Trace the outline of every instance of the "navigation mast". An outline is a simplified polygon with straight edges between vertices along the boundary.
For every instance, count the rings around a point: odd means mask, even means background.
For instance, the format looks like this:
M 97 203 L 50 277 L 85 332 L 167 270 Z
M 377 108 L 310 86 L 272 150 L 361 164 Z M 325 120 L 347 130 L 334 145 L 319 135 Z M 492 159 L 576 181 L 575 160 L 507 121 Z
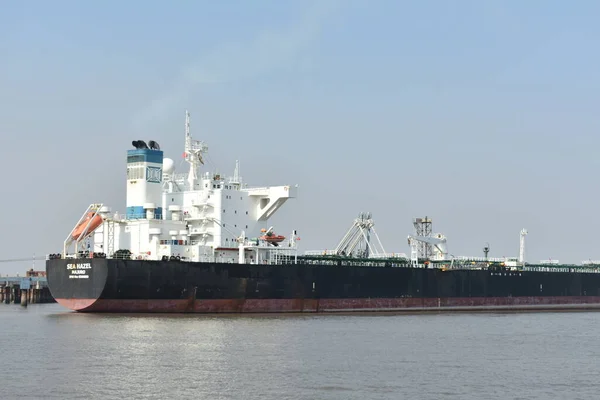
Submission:
M 519 263 L 524 264 L 525 262 L 525 237 L 528 233 L 527 229 L 522 229 L 520 233 L 520 240 L 519 259 Z
M 208 146 L 201 141 L 193 140 L 190 131 L 190 113 L 186 109 L 185 128 L 185 147 L 184 158 L 190 165 L 188 179 L 189 190 L 195 190 L 196 184 L 198 177 L 197 172 L 200 164 L 204 165 L 202 154 L 208 151 Z

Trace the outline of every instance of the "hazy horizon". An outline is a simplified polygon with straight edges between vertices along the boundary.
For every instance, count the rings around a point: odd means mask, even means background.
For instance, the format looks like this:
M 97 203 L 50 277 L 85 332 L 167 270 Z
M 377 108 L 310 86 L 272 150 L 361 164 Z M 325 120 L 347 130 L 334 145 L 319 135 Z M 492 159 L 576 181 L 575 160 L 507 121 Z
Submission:
M 185 109 L 191 112 L 193 136 L 209 143 L 208 167 L 230 175 L 239 159 L 243 179 L 252 186 L 299 184 L 299 197 L 288 201 L 269 223 L 284 235 L 297 229 L 302 250 L 334 249 L 360 211 L 371 211 L 386 252 L 409 252 L 406 236 L 413 232 L 412 218 L 430 216 L 435 230 L 446 234 L 450 254 L 482 256 L 485 243 L 491 244 L 490 257 L 518 256 L 520 229 L 527 228 L 526 258 L 530 263 L 549 258 L 571 263 L 600 258 L 594 239 L 600 218 L 596 213 L 599 121 L 593 116 L 598 105 L 600 80 L 599 57 L 593 50 L 600 35 L 596 21 L 600 11 L 600 2 L 519 1 L 492 2 L 470 1 L 274 1 L 85 2 L 61 0 L 53 2 L 7 0 L 0 14 L 0 109 L 1 155 L 7 180 L 0 202 L 3 211 L 0 260 L 60 252 L 65 237 L 90 203 L 103 202 L 116 211 L 125 211 L 125 157 L 133 139 L 155 140 L 179 166 L 183 147 Z M 23 274 L 32 262 L 0 263 L 0 274 Z M 43 261 L 36 261 L 36 269 L 43 269 Z

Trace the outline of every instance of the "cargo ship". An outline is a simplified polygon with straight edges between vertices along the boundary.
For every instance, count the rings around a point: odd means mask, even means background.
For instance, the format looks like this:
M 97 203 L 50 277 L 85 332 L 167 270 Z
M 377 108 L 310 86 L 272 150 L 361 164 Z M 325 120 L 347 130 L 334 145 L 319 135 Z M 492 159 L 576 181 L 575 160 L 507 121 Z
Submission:
M 319 313 L 342 312 L 583 309 L 600 308 L 600 262 L 590 261 L 571 266 L 552 261 L 530 264 L 525 261 L 525 229 L 520 231 L 519 257 L 490 258 L 488 245 L 482 257 L 456 257 L 448 253 L 446 236 L 432 231 L 432 220 L 426 217 L 412 219 L 414 231 L 408 238 L 409 253 L 386 253 L 377 234 L 372 216 L 368 213 L 360 213 L 334 250 L 298 251 L 300 237 L 295 229 L 285 236 L 269 225 L 269 219 L 289 200 L 297 197 L 298 185 L 254 187 L 243 182 L 237 160 L 232 176 L 225 177 L 218 172 L 205 170 L 204 161 L 208 148 L 206 143 L 193 139 L 190 130 L 190 114 L 185 112 L 185 142 L 182 165 L 188 164 L 187 172 L 176 172 L 174 159 L 166 158 L 156 141 L 135 140 L 126 154 L 126 210 L 120 213 L 101 203 L 91 203 L 65 239 L 61 252 L 46 256 L 47 285 L 57 302 L 69 309 L 81 312 L 192 313 Z

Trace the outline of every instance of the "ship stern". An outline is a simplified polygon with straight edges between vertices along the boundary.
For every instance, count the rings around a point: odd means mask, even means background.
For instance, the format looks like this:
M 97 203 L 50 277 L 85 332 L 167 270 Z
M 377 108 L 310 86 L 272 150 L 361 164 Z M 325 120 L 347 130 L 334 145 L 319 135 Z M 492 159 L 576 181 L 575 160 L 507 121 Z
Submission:
M 91 308 L 100 298 L 107 282 L 108 272 L 108 263 L 106 259 L 98 258 L 91 259 L 50 259 L 46 261 L 46 269 L 48 286 L 51 293 L 54 298 L 58 303 L 67 308 L 76 311 L 85 311 Z

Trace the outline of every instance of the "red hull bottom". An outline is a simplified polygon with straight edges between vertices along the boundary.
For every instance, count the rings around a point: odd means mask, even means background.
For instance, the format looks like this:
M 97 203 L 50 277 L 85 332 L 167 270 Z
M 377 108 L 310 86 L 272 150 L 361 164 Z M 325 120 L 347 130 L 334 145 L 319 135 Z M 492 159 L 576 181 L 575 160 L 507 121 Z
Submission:
M 198 300 L 128 300 L 90 299 L 56 299 L 59 304 L 73 310 L 83 312 L 146 313 L 323 313 L 346 312 L 428 312 L 469 311 L 492 311 L 511 310 L 515 311 L 536 310 L 577 310 L 600 309 L 600 296 L 588 296 L 576 297 L 492 297 L 470 298 L 376 298 L 354 299 L 240 299 Z

